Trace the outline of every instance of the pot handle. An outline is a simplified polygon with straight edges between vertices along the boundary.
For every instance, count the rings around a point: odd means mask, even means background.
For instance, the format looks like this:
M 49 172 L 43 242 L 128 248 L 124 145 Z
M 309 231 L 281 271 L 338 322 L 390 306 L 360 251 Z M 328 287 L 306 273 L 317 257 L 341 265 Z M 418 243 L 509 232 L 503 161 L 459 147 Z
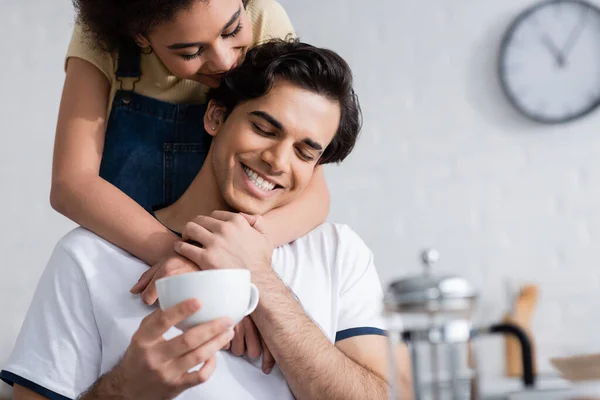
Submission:
M 533 387 L 535 383 L 535 378 L 533 368 L 532 345 L 525 331 L 515 324 L 507 323 L 498 323 L 483 329 L 477 329 L 481 333 L 490 333 L 494 334 L 497 333 L 513 335 L 519 341 L 521 349 L 523 373 L 523 383 L 525 387 Z

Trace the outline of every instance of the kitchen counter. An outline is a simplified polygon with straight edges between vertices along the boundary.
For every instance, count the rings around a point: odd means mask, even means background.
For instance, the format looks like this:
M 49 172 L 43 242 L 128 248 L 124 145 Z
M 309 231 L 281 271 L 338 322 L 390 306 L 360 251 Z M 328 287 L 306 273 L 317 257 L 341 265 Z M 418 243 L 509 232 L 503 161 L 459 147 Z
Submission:
M 538 391 L 518 393 L 509 396 L 507 400 L 600 400 L 600 385 L 596 383 L 595 387 L 574 387 L 570 389 L 564 389 L 545 391 Z
M 483 380 L 481 384 L 482 400 L 600 400 L 600 382 L 571 383 L 557 376 L 547 375 L 540 375 L 537 380 L 535 388 L 529 389 L 524 389 L 519 379 L 513 378 L 503 378 Z

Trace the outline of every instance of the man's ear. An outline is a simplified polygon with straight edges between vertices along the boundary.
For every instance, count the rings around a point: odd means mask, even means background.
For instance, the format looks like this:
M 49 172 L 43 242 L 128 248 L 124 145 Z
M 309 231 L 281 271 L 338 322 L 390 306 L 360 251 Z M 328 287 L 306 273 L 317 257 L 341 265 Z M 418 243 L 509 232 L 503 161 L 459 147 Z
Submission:
M 210 100 L 207 106 L 207 109 L 204 116 L 204 125 L 205 129 L 211 136 L 215 136 L 218 132 L 223 124 L 225 117 L 225 108 L 222 106 L 217 104 L 214 100 Z

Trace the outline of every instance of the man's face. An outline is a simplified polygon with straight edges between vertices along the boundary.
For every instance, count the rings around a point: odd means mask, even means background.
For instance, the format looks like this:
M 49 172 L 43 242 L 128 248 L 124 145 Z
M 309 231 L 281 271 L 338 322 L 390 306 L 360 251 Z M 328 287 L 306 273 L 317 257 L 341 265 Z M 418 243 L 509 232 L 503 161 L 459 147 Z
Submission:
M 214 136 L 207 162 L 211 162 L 215 178 L 225 202 L 235 210 L 251 214 L 262 214 L 288 203 L 301 193 L 308 184 L 321 155 L 336 134 L 340 120 L 340 109 L 338 101 L 332 101 L 321 95 L 305 90 L 286 81 L 278 81 L 266 95 L 240 104 L 235 108 L 223 123 L 215 123 L 215 117 L 223 111 L 210 102 L 205 118 L 205 129 Z

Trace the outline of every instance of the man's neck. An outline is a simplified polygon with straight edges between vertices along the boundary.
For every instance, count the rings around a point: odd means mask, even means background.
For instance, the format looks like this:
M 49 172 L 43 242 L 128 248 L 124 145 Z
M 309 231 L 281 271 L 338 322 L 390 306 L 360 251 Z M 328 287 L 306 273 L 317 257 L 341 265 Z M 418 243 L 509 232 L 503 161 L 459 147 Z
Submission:
M 214 174 L 212 170 L 212 166 L 209 160 L 210 156 L 209 154 L 201 170 L 181 197 L 176 202 L 169 206 L 154 212 L 157 220 L 173 231 L 181 233 L 183 231 L 185 224 L 198 215 L 209 215 L 216 210 L 230 210 L 230 208 L 225 202 L 222 197 L 217 183 L 214 178 Z

